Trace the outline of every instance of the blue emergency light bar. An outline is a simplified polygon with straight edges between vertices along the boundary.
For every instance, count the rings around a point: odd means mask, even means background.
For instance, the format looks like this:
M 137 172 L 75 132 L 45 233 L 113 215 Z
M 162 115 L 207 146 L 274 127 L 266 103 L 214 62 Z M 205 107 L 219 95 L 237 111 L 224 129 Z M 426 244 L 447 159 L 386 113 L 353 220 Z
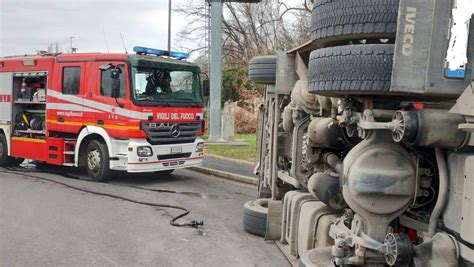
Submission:
M 134 52 L 138 54 L 152 55 L 161 56 L 167 56 L 181 60 L 183 59 L 187 59 L 191 56 L 188 53 L 171 51 L 157 49 L 144 47 L 136 46 L 133 49 Z

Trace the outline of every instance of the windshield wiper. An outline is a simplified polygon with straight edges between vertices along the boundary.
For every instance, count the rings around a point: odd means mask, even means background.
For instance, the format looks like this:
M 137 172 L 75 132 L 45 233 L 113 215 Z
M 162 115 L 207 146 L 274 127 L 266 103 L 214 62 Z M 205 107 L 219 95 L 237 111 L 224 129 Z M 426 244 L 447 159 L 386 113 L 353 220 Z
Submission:
M 199 103 L 201 103 L 193 99 L 185 99 L 179 98 L 181 99 L 170 99 L 169 101 L 184 102 L 188 102 Z
M 174 99 L 169 101 L 174 102 L 178 102 L 190 105 L 194 107 L 201 106 L 202 104 L 201 102 L 191 99 Z
M 143 98 L 136 99 L 143 103 L 151 106 L 157 103 L 159 103 L 160 106 L 163 106 L 170 107 L 171 105 L 168 101 L 160 99 L 144 98 Z
M 155 105 L 157 104 L 161 106 L 167 106 L 165 107 L 176 106 L 183 106 L 198 107 L 202 106 L 202 102 L 197 101 L 192 99 L 166 99 L 144 98 L 138 98 L 137 100 L 149 106 Z

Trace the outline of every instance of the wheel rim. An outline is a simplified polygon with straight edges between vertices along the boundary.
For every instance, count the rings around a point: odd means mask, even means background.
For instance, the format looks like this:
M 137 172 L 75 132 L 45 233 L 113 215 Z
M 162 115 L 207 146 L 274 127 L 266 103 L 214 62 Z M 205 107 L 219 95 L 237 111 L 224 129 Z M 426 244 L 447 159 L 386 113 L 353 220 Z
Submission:
M 95 173 L 96 173 L 100 170 L 101 160 L 101 156 L 100 152 L 96 149 L 90 151 L 87 158 L 87 162 L 89 170 Z

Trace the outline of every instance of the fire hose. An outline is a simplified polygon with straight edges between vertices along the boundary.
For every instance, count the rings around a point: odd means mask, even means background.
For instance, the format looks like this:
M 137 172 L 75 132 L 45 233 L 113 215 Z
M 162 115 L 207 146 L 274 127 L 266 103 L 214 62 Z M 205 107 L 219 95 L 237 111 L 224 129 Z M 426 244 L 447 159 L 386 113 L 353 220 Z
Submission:
M 198 228 L 204 225 L 204 222 L 201 220 L 192 220 L 188 222 L 178 222 L 176 221 L 188 215 L 190 212 L 189 210 L 183 207 L 174 205 L 153 203 L 149 202 L 141 201 L 136 200 L 113 194 L 101 192 L 96 191 L 83 188 L 72 185 L 52 179 L 34 175 L 16 172 L 14 169 L 9 169 L 5 170 L 0 170 L 0 173 L 12 174 L 27 178 L 31 178 L 43 180 L 65 186 L 65 187 L 87 193 L 104 196 L 129 202 L 142 205 L 161 208 L 172 209 L 183 211 L 179 215 L 172 217 L 170 221 L 170 225 L 177 227 Z

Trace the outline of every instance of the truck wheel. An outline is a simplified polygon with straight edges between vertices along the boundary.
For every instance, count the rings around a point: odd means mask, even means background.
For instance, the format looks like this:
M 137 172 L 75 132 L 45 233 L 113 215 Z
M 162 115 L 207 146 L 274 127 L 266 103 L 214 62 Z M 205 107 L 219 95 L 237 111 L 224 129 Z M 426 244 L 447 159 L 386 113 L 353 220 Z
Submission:
M 343 43 L 352 40 L 371 39 L 369 40 L 382 39 L 394 39 L 396 34 L 399 3 L 399 0 L 380 0 L 375 1 L 371 0 L 315 0 L 313 4 L 312 18 L 310 31 L 312 39 L 321 47 L 339 43 Z
M 249 67 L 248 72 L 249 80 L 257 84 L 269 84 L 267 85 L 275 84 L 276 78 L 276 56 L 269 55 L 267 56 L 258 56 L 251 59 L 249 63 Z
M 355 45 L 332 47 L 315 50 L 311 53 L 309 65 L 309 91 L 315 93 L 323 95 L 345 95 L 349 94 L 382 95 L 388 94 L 390 88 L 394 49 L 394 44 L 373 44 L 369 45 Z
M 4 167 L 9 166 L 9 162 L 8 151 L 7 142 L 5 136 L 2 134 L 0 134 L 0 167 Z
M 111 171 L 109 166 L 110 160 L 106 144 L 97 140 L 92 140 L 88 145 L 86 159 L 86 166 L 88 174 L 93 181 L 99 182 L 103 182 L 109 180 L 111 175 Z
M 8 154 L 8 146 L 6 138 L 4 134 L 0 134 L 0 167 L 17 166 L 22 163 L 25 160 L 21 158 L 17 158 L 9 157 Z
M 260 236 L 265 236 L 267 227 L 268 203 L 268 199 L 259 199 L 253 200 L 248 202 L 244 204 L 243 224 L 245 231 Z

